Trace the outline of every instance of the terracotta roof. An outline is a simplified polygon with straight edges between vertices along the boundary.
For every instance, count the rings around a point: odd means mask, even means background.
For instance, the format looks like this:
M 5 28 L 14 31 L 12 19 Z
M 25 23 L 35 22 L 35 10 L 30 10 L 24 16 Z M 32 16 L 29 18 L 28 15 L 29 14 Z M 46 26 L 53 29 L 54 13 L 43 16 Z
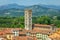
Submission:
M 6 28 L 2 30 L 1 30 L 0 34 L 8 33 L 12 33 L 13 30 L 23 30 L 20 28 Z
M 41 24 L 34 24 L 35 27 L 51 27 L 51 25 Z
M 60 39 L 60 31 L 58 31 L 49 36 L 49 38 L 53 39 L 57 39 L 55 40 Z
M 4 31 L 0 31 L 0 35 L 4 35 L 5 34 Z
M 60 31 L 60 28 L 56 28 L 56 31 Z
M 20 34 L 26 34 L 26 32 L 22 32 L 24 31 L 20 32 L 18 33 Z
M 31 33 L 34 33 L 32 34 L 38 33 L 36 31 L 32 30 Z
M 20 36 L 16 37 L 13 37 L 13 40 L 29 40 L 27 39 L 33 40 L 37 40 L 37 38 L 36 37 L 24 36 Z
M 35 31 L 42 31 L 49 32 L 53 30 L 47 29 L 48 30 L 44 30 L 37 28 L 32 29 Z
M 53 33 L 52 32 L 52 30 L 43 30 L 35 28 L 35 30 L 34 28 L 32 32 L 38 33 L 47 34 Z

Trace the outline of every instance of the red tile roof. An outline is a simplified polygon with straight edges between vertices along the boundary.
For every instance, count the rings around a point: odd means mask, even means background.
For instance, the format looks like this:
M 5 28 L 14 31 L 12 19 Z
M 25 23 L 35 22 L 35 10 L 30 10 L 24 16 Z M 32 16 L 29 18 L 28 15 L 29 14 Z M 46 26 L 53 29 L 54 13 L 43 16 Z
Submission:
M 20 36 L 16 37 L 13 37 L 13 40 L 29 40 L 27 39 L 33 40 L 37 40 L 37 38 L 36 37 L 24 36 Z
M 56 31 L 56 32 L 50 35 L 49 38 L 58 40 L 59 38 L 60 40 L 60 31 Z
M 35 27 L 51 27 L 51 25 L 41 24 L 34 24 Z

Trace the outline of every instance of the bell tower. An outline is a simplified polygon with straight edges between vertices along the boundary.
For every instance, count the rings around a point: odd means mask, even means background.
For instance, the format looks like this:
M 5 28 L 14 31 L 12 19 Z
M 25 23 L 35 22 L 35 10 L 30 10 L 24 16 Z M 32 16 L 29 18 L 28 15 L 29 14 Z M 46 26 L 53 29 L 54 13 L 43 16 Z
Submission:
M 28 30 L 32 30 L 32 10 L 27 10 L 29 9 L 25 10 L 25 29 Z

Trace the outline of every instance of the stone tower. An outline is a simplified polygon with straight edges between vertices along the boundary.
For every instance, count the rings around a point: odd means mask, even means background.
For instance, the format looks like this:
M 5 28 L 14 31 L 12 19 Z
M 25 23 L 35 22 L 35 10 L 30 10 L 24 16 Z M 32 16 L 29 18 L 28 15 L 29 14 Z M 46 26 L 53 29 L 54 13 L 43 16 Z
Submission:
M 32 10 L 25 10 L 25 29 L 28 30 L 32 30 Z

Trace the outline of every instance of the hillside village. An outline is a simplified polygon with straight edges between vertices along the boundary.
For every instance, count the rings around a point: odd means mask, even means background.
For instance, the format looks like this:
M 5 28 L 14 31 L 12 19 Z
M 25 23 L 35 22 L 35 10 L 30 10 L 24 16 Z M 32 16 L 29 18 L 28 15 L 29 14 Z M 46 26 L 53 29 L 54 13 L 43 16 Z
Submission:
M 32 24 L 32 10 L 28 9 L 30 10 L 25 10 L 25 15 L 24 13 L 25 19 L 25 28 L 21 29 L 23 28 L 0 28 L 0 40 L 60 40 L 60 28 L 55 28 L 57 27 L 53 24 L 49 25 L 45 24 Z

